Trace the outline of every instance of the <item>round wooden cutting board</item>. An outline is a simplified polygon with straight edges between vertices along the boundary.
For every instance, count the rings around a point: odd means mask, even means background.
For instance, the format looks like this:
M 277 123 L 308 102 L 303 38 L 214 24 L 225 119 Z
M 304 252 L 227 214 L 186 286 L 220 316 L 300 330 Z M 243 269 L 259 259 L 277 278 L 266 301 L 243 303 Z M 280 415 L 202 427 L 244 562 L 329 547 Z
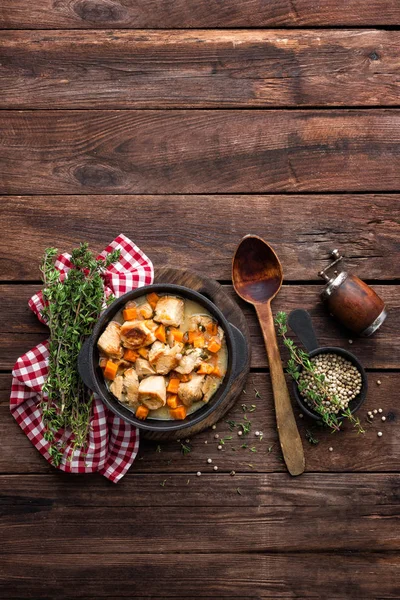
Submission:
M 206 419 L 195 425 L 176 432 L 141 432 L 141 435 L 147 439 L 165 441 L 190 436 L 199 432 L 219 421 L 222 417 L 233 405 L 243 388 L 250 367 L 251 351 L 249 330 L 243 313 L 235 301 L 228 296 L 221 285 L 216 281 L 203 276 L 193 271 L 165 267 L 155 270 L 155 276 L 154 283 L 168 283 L 180 285 L 193 289 L 210 299 L 222 312 L 226 318 L 242 332 L 246 339 L 248 348 L 247 360 L 234 382 L 221 405 Z

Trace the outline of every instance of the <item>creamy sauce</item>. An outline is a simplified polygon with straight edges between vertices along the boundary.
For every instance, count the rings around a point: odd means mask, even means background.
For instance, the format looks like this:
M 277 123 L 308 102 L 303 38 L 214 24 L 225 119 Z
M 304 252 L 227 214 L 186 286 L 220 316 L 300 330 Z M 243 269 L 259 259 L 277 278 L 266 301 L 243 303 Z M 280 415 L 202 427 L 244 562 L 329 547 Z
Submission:
M 201 304 L 189 299 L 181 298 L 184 302 L 184 319 L 182 324 L 179 329 L 184 332 L 188 331 L 190 324 L 190 318 L 195 315 L 200 315 L 209 317 L 216 323 L 215 319 Z M 221 373 L 225 374 L 227 369 L 228 357 L 225 335 L 220 350 L 216 354 L 217 358 L 216 365 L 220 368 Z M 150 410 L 147 420 L 151 419 L 162 420 L 175 420 L 170 416 L 168 404 L 156 410 Z M 193 403 L 191 407 L 187 407 L 187 415 L 192 414 L 207 404 L 202 401 L 198 401 Z M 125 321 L 122 314 L 123 308 L 114 316 L 113 320 L 121 324 Z M 134 300 L 136 306 L 139 307 L 148 301 L 145 295 Z M 134 414 L 137 407 L 132 407 L 125 403 L 121 402 L 119 403 L 129 410 Z M 215 393 L 221 384 L 225 376 L 218 380 L 218 385 L 214 392 Z M 106 380 L 108 389 L 111 382 Z M 211 396 L 209 402 L 213 401 Z M 165 377 L 167 382 L 168 376 Z M 167 295 L 172 296 L 172 294 Z

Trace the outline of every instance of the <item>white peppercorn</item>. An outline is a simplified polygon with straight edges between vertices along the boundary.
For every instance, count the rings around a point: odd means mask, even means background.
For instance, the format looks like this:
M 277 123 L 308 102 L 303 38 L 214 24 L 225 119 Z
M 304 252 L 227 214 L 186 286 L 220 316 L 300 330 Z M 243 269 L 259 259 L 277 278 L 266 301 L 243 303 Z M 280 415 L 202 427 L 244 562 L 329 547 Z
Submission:
M 351 401 L 361 392 L 362 377 L 355 365 L 346 359 L 338 355 L 331 353 L 317 355 L 311 359 L 315 373 L 318 375 L 324 375 L 324 382 L 327 393 L 326 398 L 322 400 L 323 407 L 333 414 L 337 414 L 346 409 Z M 299 383 L 303 383 L 304 389 L 301 393 L 306 403 L 312 408 L 314 408 L 313 400 L 308 396 L 308 392 L 318 391 L 318 386 L 312 373 L 304 370 L 300 373 Z M 303 414 L 298 416 L 302 418 Z

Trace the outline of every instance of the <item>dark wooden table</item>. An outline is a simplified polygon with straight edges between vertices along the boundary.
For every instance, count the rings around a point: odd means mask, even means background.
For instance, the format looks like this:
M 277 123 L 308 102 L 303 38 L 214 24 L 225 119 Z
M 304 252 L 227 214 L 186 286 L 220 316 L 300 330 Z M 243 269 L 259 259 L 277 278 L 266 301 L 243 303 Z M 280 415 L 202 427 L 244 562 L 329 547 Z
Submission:
M 0 583 L 3 599 L 241 598 L 280 599 L 400 599 L 400 408 L 399 198 L 400 181 L 400 3 L 396 0 L 221 0 L 0 0 L 0 174 L 1 230 L 0 459 L 1 505 Z M 253 311 L 241 304 L 248 319 L 253 345 L 252 372 L 230 418 L 243 418 L 241 403 L 257 405 L 251 416 L 253 429 L 264 432 L 261 443 L 252 433 L 248 441 L 258 452 L 242 449 L 235 437 L 219 452 L 211 429 L 191 440 L 192 451 L 183 457 L 178 443 L 141 443 L 139 460 L 116 487 L 99 476 L 70 476 L 57 472 L 40 457 L 9 415 L 10 372 L 17 357 L 46 337 L 46 331 L 27 309 L 27 299 L 40 287 L 38 263 L 45 246 L 56 245 L 65 252 L 84 239 L 99 251 L 120 231 L 131 237 L 159 266 L 170 265 L 195 269 L 219 280 L 231 295 L 230 262 L 237 240 L 251 231 L 269 240 L 282 259 L 286 281 L 273 309 L 309 308 L 321 343 L 352 349 L 368 369 L 370 388 L 365 411 L 381 407 L 388 420 L 369 426 L 363 437 L 347 429 L 338 435 L 312 430 L 312 423 L 298 418 L 306 454 L 307 472 L 294 480 L 287 474 L 279 451 L 266 357 Z M 321 284 L 316 275 L 334 246 L 348 255 L 347 265 L 374 286 L 387 302 L 390 317 L 377 335 L 349 344 L 350 335 L 332 322 L 319 303 Z M 317 446 L 305 441 L 307 429 L 320 441 Z M 230 434 L 225 421 L 216 428 L 220 436 Z

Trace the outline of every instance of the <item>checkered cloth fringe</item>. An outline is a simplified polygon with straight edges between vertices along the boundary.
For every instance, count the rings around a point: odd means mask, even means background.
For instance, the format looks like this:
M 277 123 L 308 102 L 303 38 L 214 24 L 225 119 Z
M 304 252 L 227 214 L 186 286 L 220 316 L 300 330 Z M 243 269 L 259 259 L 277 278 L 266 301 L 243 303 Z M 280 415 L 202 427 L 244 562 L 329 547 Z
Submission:
M 56 440 L 66 448 L 59 469 L 72 473 L 90 473 L 98 471 L 111 481 L 116 482 L 123 477 L 135 459 L 139 445 L 139 431 L 108 410 L 95 394 L 93 406 L 88 444 L 85 449 L 75 450 L 71 460 L 72 444 L 72 433 L 68 430 L 60 432 Z M 48 373 L 48 343 L 40 344 L 19 358 L 14 366 L 10 405 L 10 411 L 26 435 L 43 456 L 51 463 L 51 457 L 48 451 L 50 445 L 44 438 L 44 426 L 40 407 L 41 389 Z M 153 265 L 149 258 L 131 241 L 121 233 L 98 257 L 105 258 L 112 250 L 119 249 L 121 253 L 119 261 L 108 268 L 104 275 L 105 294 L 107 298 L 112 292 L 117 298 L 130 290 L 153 283 Z M 60 280 L 64 279 L 72 266 L 69 253 L 58 256 L 55 264 L 60 273 Z M 40 321 L 44 322 L 41 312 L 44 305 L 41 291 L 30 299 L 29 305 Z

